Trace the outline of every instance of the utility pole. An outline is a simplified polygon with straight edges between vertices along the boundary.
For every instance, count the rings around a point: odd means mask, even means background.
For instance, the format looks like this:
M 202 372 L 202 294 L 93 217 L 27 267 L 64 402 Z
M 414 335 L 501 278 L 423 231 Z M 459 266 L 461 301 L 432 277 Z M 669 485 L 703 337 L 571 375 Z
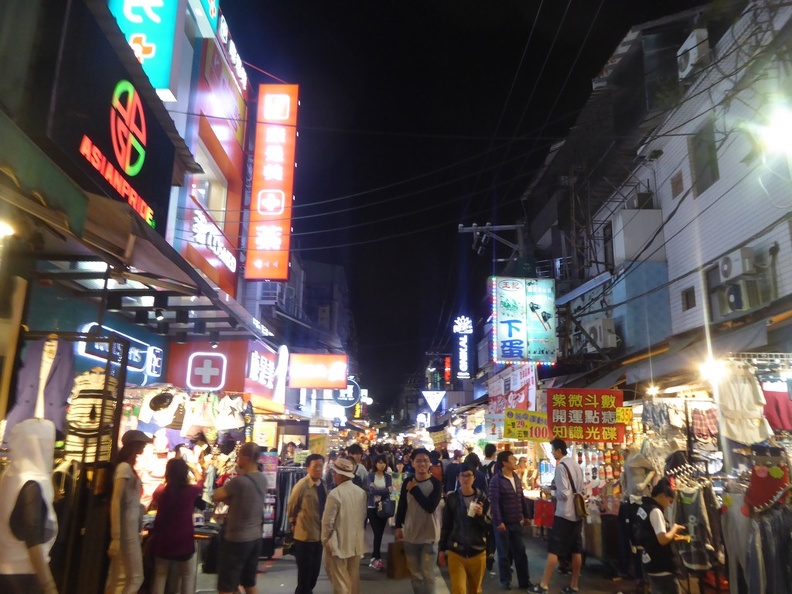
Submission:
M 472 249 L 479 255 L 483 253 L 490 241 L 493 240 L 507 246 L 513 250 L 512 257 L 517 262 L 517 273 L 526 278 L 535 278 L 537 274 L 533 250 L 527 250 L 525 244 L 525 231 L 524 224 L 514 225 L 493 225 L 488 222 L 482 227 L 474 223 L 469 227 L 459 224 L 458 233 L 473 233 Z M 517 244 L 497 234 L 504 231 L 515 231 L 517 235 Z M 513 257 L 516 252 L 517 258 Z

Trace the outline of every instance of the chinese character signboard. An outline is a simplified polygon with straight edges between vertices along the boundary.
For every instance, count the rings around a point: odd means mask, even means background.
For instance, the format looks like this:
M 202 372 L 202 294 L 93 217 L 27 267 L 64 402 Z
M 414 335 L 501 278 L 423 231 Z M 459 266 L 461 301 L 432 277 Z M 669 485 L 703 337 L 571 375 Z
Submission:
M 177 51 L 179 46 L 175 42 L 181 35 L 184 30 L 184 16 L 186 12 L 186 0 L 170 0 L 166 2 L 153 0 L 110 0 L 108 6 L 144 71 L 163 101 L 176 101 L 175 94 L 178 82 L 178 70 L 172 66 L 178 58 Z
M 619 411 L 623 404 L 623 392 L 618 390 L 574 389 L 552 389 L 548 390 L 548 418 L 551 436 L 567 440 L 586 443 L 598 442 L 621 443 L 624 437 L 624 424 L 619 423 Z
M 491 277 L 492 306 L 493 310 L 493 345 L 492 360 L 496 363 L 515 363 L 528 362 L 553 363 L 556 359 L 555 302 L 554 279 L 530 279 L 507 277 Z
M 298 91 L 298 85 L 260 85 L 256 126 L 250 213 L 245 278 L 249 280 L 288 280 L 295 155 Z
M 507 409 L 505 413 L 503 436 L 505 438 L 511 438 L 523 441 L 539 441 L 546 442 L 551 440 L 547 419 L 547 413 L 532 411 L 528 411 L 517 409 Z
M 245 385 L 246 391 L 262 395 L 268 398 L 273 398 L 275 389 L 276 377 L 276 367 L 277 355 L 262 348 L 257 348 L 251 347 L 248 354 L 248 359 L 246 368 Z
M 201 271 L 222 289 L 232 297 L 236 295 L 237 267 L 237 257 L 233 246 L 225 235 L 195 196 L 190 195 L 188 199 L 181 222 L 183 237 L 189 238 L 184 243 L 182 254 L 186 260 Z
M 535 368 L 534 364 L 509 366 L 488 381 L 488 390 L 489 396 L 487 413 L 492 414 L 502 414 L 508 409 L 536 410 L 536 379 Z

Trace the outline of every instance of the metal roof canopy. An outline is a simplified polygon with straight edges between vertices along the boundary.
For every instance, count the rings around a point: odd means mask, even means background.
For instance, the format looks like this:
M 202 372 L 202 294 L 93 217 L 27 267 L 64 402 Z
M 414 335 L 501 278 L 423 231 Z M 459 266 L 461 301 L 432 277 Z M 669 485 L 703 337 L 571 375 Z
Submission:
M 257 340 L 274 352 L 277 347 L 266 339 L 274 334 L 232 298 L 213 285 L 187 262 L 178 252 L 140 218 L 128 204 L 88 193 L 88 212 L 83 236 L 79 238 L 34 209 L 24 209 L 37 223 L 39 249 L 34 253 L 36 278 L 41 281 L 53 283 L 68 294 L 96 301 L 102 310 L 114 312 L 137 324 L 177 342 L 216 340 Z M 0 193 L 0 198 L 18 207 L 31 199 L 10 189 Z M 156 320 L 155 309 L 162 309 L 162 320 Z

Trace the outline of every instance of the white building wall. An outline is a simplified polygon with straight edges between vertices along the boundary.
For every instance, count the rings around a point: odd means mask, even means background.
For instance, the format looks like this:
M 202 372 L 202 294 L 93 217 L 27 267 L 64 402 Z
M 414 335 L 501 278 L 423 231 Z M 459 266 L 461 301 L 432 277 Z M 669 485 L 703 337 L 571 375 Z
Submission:
M 655 133 L 655 137 L 642 152 L 647 155 L 658 150 L 663 152 L 658 158 L 642 165 L 656 181 L 655 204 L 660 206 L 664 223 L 662 238 L 669 267 L 672 333 L 676 334 L 704 325 L 708 320 L 703 269 L 717 263 L 720 258 L 743 244 L 749 245 L 767 262 L 769 247 L 776 241 L 780 249 L 777 261 L 778 297 L 792 294 L 792 243 L 789 224 L 784 218 L 792 211 L 792 190 L 786 158 L 782 157 L 763 163 L 759 160 L 749 163 L 743 161 L 752 149 L 749 137 L 742 129 L 744 122 L 756 122 L 767 102 L 769 91 L 778 92 L 784 88 L 778 81 L 779 72 L 777 61 L 770 53 L 769 15 L 773 15 L 775 32 L 785 28 L 792 15 L 792 8 L 773 1 L 772 14 L 764 1 L 750 6 L 742 18 L 711 52 L 711 65 L 696 78 L 681 101 Z M 708 119 L 713 117 L 720 179 L 697 197 L 691 189 L 692 178 L 689 145 L 691 137 Z M 696 307 L 683 312 L 681 292 L 689 287 L 696 288 Z M 681 170 L 684 190 L 676 199 L 672 197 L 671 178 Z M 767 80 L 756 82 L 762 69 Z M 646 179 L 648 175 L 642 172 L 632 178 Z M 766 68 L 756 68 L 765 62 L 769 63 Z

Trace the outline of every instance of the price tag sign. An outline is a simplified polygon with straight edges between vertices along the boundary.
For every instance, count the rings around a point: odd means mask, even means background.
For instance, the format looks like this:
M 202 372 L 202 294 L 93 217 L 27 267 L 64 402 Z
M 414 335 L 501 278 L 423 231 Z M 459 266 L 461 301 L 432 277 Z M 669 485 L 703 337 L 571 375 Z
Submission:
M 523 441 L 548 441 L 551 439 L 547 421 L 547 417 L 546 413 L 530 411 L 526 411 L 519 409 L 506 409 L 504 424 L 504 428 L 503 437 L 517 439 Z
M 618 407 L 616 410 L 616 424 L 623 424 L 627 425 L 632 424 L 633 418 L 633 409 L 630 407 Z

